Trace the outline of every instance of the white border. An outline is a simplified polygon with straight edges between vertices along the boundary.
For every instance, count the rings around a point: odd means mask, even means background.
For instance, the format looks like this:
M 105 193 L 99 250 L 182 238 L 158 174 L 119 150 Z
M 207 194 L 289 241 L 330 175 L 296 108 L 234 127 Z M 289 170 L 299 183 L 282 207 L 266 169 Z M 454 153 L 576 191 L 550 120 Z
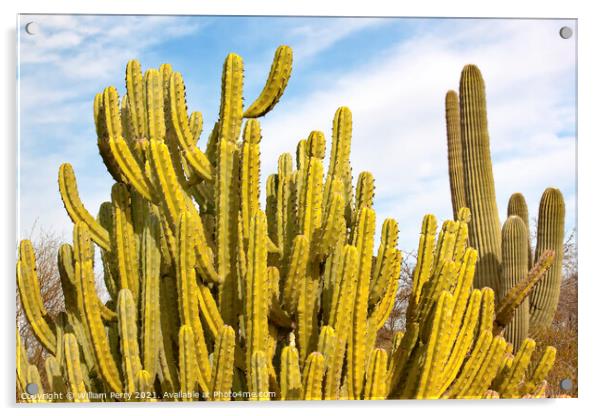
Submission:
M 165 0 L 99 0 L 77 1 L 55 0 L 22 0 L 18 2 L 3 1 L 1 15 L 3 34 L 1 66 L 3 98 L 0 102 L 2 138 L 2 205 L 2 278 L 5 301 L 2 349 L 2 367 L 6 374 L 1 380 L 2 404 L 8 414 L 33 414 L 37 411 L 50 415 L 81 414 L 106 414 L 106 407 L 91 407 L 51 405 L 38 408 L 13 405 L 14 395 L 14 269 L 15 237 L 16 86 L 16 13 L 182 14 L 309 15 L 355 16 L 514 17 L 553 17 L 578 19 L 578 157 L 579 261 L 581 280 L 579 291 L 580 328 L 579 359 L 579 399 L 538 401 L 494 401 L 416 402 L 272 403 L 268 405 L 230 403 L 225 406 L 203 405 L 189 406 L 133 405 L 133 412 L 151 415 L 176 412 L 184 414 L 244 412 L 250 414 L 305 414 L 309 412 L 342 411 L 346 413 L 387 412 L 419 412 L 423 414 L 471 414 L 506 415 L 510 412 L 535 412 L 548 415 L 585 414 L 599 413 L 597 400 L 602 386 L 600 303 L 602 275 L 596 261 L 600 258 L 600 243 L 594 238 L 601 235 L 600 172 L 602 105 L 600 42 L 602 35 L 601 14 L 594 7 L 595 2 L 548 1 L 537 4 L 523 0 L 505 0 L 494 3 L 464 0 L 447 1 L 393 2 L 374 0 L 353 3 L 348 1 L 330 0 L 281 1 L 275 0 L 223 0 L 219 1 Z M 113 408 L 122 413 L 125 406 Z

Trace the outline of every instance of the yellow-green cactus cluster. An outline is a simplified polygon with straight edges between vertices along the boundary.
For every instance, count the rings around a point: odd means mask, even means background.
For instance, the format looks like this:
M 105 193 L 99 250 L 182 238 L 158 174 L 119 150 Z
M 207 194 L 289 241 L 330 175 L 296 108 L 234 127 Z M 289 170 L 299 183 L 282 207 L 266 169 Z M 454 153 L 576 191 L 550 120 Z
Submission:
M 72 166 L 64 164 L 59 169 L 59 189 L 67 212 L 74 222 L 73 243 L 62 245 L 57 256 L 66 309 L 57 316 L 49 316 L 41 300 L 33 247 L 27 239 L 20 242 L 17 277 L 21 301 L 35 335 L 48 352 L 46 368 L 49 389 L 75 401 L 102 400 L 309 400 L 415 398 L 517 397 L 543 395 L 546 375 L 555 358 L 551 347 L 540 359 L 532 359 L 534 342 L 527 339 L 516 354 L 500 333 L 518 306 L 550 266 L 554 254 L 543 252 L 537 266 L 495 307 L 491 288 L 473 289 L 477 251 L 467 245 L 470 215 L 464 208 L 455 221 L 445 221 L 437 237 L 436 219 L 430 214 L 424 218 L 405 333 L 396 334 L 391 351 L 376 347 L 377 334 L 389 317 L 397 296 L 402 255 L 397 246 L 398 225 L 394 219 L 384 220 L 379 244 L 375 247 L 374 177 L 368 172 L 359 173 L 354 192 L 350 162 L 352 115 L 347 107 L 338 108 L 334 116 L 330 157 L 325 169 L 325 134 L 315 130 L 298 143 L 295 162 L 288 152 L 279 157 L 277 172 L 267 178 L 264 211 L 260 202 L 260 158 L 261 126 L 257 118 L 271 110 L 281 97 L 292 71 L 292 50 L 286 46 L 278 47 L 267 82 L 259 97 L 245 110 L 243 103 L 243 61 L 237 54 L 230 54 L 224 62 L 219 119 L 207 137 L 204 151 L 198 145 L 203 123 L 201 113 L 188 111 L 182 75 L 166 64 L 142 73 L 139 62 L 131 60 L 126 67 L 126 94 L 119 99 L 116 88 L 108 87 L 93 100 L 99 152 L 115 182 L 109 200 L 100 206 L 96 219 L 81 203 Z M 27 362 L 26 351 L 17 337 L 17 388 L 24 392 L 28 383 L 41 383 L 38 369 Z M 109 301 L 101 300 L 95 289 L 95 250 L 99 250 Z

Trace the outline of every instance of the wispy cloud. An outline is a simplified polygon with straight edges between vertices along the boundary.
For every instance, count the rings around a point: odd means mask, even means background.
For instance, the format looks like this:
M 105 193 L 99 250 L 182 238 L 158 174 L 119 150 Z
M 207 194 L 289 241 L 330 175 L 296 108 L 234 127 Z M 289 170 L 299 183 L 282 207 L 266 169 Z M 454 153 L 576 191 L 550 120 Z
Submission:
M 467 63 L 476 63 L 481 68 L 487 87 L 489 126 L 499 209 L 503 219 L 508 196 L 518 191 L 525 193 L 532 215 L 536 215 L 540 195 L 547 186 L 558 186 L 566 196 L 568 226 L 575 224 L 575 163 L 574 40 L 562 40 L 557 34 L 558 26 L 572 22 L 521 20 L 419 20 L 407 21 L 387 19 L 316 19 L 312 21 L 289 19 L 284 26 L 257 28 L 279 43 L 289 43 L 295 51 L 295 67 L 291 87 L 277 108 L 263 120 L 262 177 L 274 171 L 279 153 L 294 152 L 297 141 L 315 129 L 330 133 L 335 109 L 343 104 L 352 108 L 354 120 L 352 163 L 355 178 L 363 169 L 372 171 L 376 179 L 376 201 L 379 223 L 391 216 L 400 222 L 400 246 L 408 251 L 415 248 L 422 215 L 430 211 L 443 220 L 451 215 L 447 166 L 443 97 L 448 89 L 457 89 L 461 68 Z M 50 39 L 26 40 L 37 44 L 23 44 L 22 51 L 22 110 L 40 105 L 48 106 L 47 112 L 33 111 L 26 122 L 46 127 L 55 120 L 54 133 L 78 125 L 77 146 L 70 137 L 67 149 L 51 149 L 56 158 L 31 158 L 31 153 L 23 154 L 29 164 L 22 166 L 22 177 L 40 181 L 22 197 L 22 216 L 24 224 L 39 216 L 42 223 L 66 224 L 54 180 L 59 161 L 73 159 L 85 203 L 94 208 L 109 195 L 110 182 L 96 154 L 90 108 L 92 92 L 109 83 L 122 88 L 123 68 L 128 59 L 151 50 L 160 52 L 162 61 L 170 61 L 174 51 L 161 47 L 171 38 L 190 35 L 187 41 L 193 44 L 205 20 L 193 19 L 184 24 L 171 18 L 133 18 L 116 26 L 111 18 L 91 21 L 62 17 L 50 23 L 41 22 L 42 30 L 50 27 Z M 273 51 L 271 47 L 256 47 L 252 56 L 246 56 L 246 98 L 252 99 L 263 82 Z M 363 61 L 351 64 L 343 59 L 330 64 L 329 55 L 351 47 L 348 39 L 359 39 Z M 59 88 L 42 73 L 47 64 L 74 88 Z M 187 85 L 197 88 L 207 82 L 194 72 L 186 74 Z M 237 27 L 226 26 L 229 32 L 241 37 Z M 50 201 L 42 213 L 38 201 Z M 222 43 L 214 46 L 223 60 Z M 380 42 L 385 34 L 390 41 L 384 47 Z M 23 52 L 43 48 L 45 57 L 36 52 Z M 28 136 L 28 145 L 41 140 Z
M 273 171 L 278 153 L 291 150 L 290 144 L 314 129 L 330 132 L 332 116 L 339 105 L 348 105 L 354 113 L 354 134 L 352 148 L 352 164 L 356 174 L 361 170 L 372 170 L 376 179 L 376 200 L 380 222 L 388 215 L 400 220 L 402 248 L 414 248 L 422 215 L 429 211 L 444 219 L 451 216 L 447 169 L 444 112 L 444 95 L 447 90 L 457 88 L 460 72 L 465 63 L 475 63 L 480 66 L 486 81 L 489 106 L 490 133 L 501 215 L 505 214 L 506 201 L 512 192 L 523 191 L 535 214 L 540 193 L 548 186 L 558 186 L 570 199 L 575 191 L 574 138 L 559 138 L 559 131 L 574 128 L 574 43 L 564 41 L 556 35 L 558 21 L 450 21 L 430 32 L 421 31 L 360 66 L 343 70 L 330 87 L 299 97 L 264 123 L 265 140 L 263 149 L 267 172 Z M 574 210 L 569 208 L 568 224 L 574 225 Z
M 20 134 L 19 197 L 20 234 L 25 235 L 35 221 L 47 226 L 56 227 L 57 232 L 69 235 L 69 222 L 59 197 L 56 179 L 59 165 L 67 160 L 73 164 L 77 174 L 82 198 L 93 213 L 110 194 L 110 180 L 98 156 L 92 116 L 92 97 L 104 87 L 113 84 L 123 91 L 124 68 L 127 60 L 144 55 L 151 48 L 175 38 L 191 34 L 200 29 L 202 24 L 199 19 L 150 16 L 91 16 L 27 15 L 21 17 L 20 27 L 21 33 L 19 49 L 19 109 L 21 116 Z M 24 25 L 31 21 L 35 21 L 40 31 L 34 37 L 24 34 Z

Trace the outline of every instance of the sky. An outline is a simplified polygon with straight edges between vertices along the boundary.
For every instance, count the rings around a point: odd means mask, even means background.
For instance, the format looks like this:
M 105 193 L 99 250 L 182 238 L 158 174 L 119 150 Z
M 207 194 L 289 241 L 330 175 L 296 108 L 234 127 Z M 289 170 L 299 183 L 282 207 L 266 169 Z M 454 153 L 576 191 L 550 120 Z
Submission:
M 28 238 L 43 230 L 54 232 L 70 242 L 72 225 L 59 196 L 57 180 L 59 164 L 67 161 L 73 165 L 84 204 L 94 216 L 102 202 L 109 199 L 112 180 L 98 154 L 92 109 L 94 94 L 113 84 L 123 96 L 127 61 L 136 57 L 146 69 L 167 62 L 184 75 L 189 110 L 203 112 L 205 129 L 198 144 L 204 148 L 208 132 L 218 116 L 222 62 L 228 53 L 236 52 L 245 62 L 244 96 L 248 105 L 261 91 L 277 45 L 291 45 L 294 56 L 293 72 L 286 91 L 275 109 L 262 119 L 262 201 L 265 197 L 265 177 L 276 170 L 278 155 L 286 151 L 294 154 L 297 142 L 314 130 L 321 130 L 330 138 L 334 113 L 339 106 L 348 106 L 354 115 L 351 157 L 354 179 L 362 171 L 372 171 L 376 181 L 375 206 L 378 230 L 386 217 L 397 219 L 400 228 L 399 247 L 407 253 L 416 249 L 423 214 L 434 213 L 440 222 L 453 216 L 448 178 L 444 99 L 449 88 L 457 90 L 462 67 L 469 63 L 479 65 L 486 84 L 489 130 L 497 199 L 502 222 L 506 216 L 507 200 L 514 191 L 524 193 L 532 219 L 537 216 L 540 195 L 549 186 L 561 189 L 566 202 L 566 234 L 576 227 L 576 36 L 563 40 L 558 33 L 561 26 L 569 26 L 576 32 L 576 20 L 559 20 L 269 17 L 21 15 L 19 21 L 19 131 L 18 238 Z M 28 22 L 36 22 L 37 34 L 29 36 L 24 29 Z

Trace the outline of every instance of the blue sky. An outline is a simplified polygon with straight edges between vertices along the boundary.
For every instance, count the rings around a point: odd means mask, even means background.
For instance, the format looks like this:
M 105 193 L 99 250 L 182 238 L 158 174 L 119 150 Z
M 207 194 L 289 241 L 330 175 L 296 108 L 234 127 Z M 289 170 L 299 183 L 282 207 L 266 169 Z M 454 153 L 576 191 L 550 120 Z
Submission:
M 540 195 L 548 185 L 560 188 L 566 199 L 568 233 L 576 224 L 576 180 L 575 37 L 564 41 L 557 34 L 563 24 L 576 29 L 574 21 L 532 20 L 221 17 L 49 16 L 25 15 L 19 21 L 20 155 L 19 238 L 29 237 L 33 226 L 52 229 L 70 241 L 71 225 L 58 194 L 57 171 L 63 161 L 74 165 L 83 202 L 93 214 L 109 196 L 112 182 L 98 154 L 92 114 L 93 94 L 112 84 L 123 94 L 125 65 L 130 58 L 138 58 L 145 69 L 168 62 L 185 77 L 189 109 L 203 111 L 207 131 L 217 117 L 222 62 L 228 52 L 237 52 L 245 61 L 245 96 L 249 104 L 262 88 L 276 46 L 288 43 L 294 50 L 294 69 L 287 91 L 275 109 L 262 120 L 262 177 L 274 171 L 279 153 L 295 151 L 296 142 L 313 130 L 323 130 L 329 138 L 335 109 L 343 104 L 351 108 L 354 118 L 351 161 L 355 178 L 362 170 L 370 170 L 376 178 L 376 209 L 379 226 L 386 217 L 394 217 L 400 224 L 400 248 L 407 252 L 416 248 L 421 218 L 426 213 L 434 213 L 440 221 L 451 216 L 444 116 L 444 99 L 447 89 L 457 89 L 462 65 L 475 62 L 480 68 L 486 81 L 489 123 L 498 205 L 503 221 L 508 197 L 514 192 L 524 192 L 532 217 L 536 216 Z M 38 23 L 39 33 L 31 37 L 24 32 L 24 25 L 31 21 Z M 200 143 L 203 148 L 208 133 L 204 131 Z

